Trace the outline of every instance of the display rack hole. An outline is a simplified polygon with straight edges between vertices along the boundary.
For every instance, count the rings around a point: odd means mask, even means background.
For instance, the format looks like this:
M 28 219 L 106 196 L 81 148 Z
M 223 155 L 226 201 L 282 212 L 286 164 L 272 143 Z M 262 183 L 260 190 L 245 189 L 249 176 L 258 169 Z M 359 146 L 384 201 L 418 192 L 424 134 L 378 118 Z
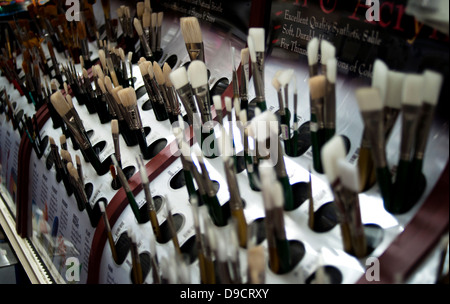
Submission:
M 314 284 L 315 282 L 316 275 L 319 268 L 322 268 L 327 276 L 329 285 L 330 284 L 341 284 L 343 279 L 342 273 L 339 269 L 335 267 L 330 265 L 325 265 L 327 266 L 318 266 L 320 267 L 306 279 L 305 284 Z

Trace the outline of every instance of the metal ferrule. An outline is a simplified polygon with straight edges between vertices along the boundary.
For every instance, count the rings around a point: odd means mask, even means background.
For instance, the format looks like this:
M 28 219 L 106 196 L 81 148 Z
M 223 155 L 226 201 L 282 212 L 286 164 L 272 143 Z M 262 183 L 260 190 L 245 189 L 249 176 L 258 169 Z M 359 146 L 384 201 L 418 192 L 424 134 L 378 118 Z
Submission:
M 203 124 L 212 120 L 210 106 L 210 95 L 209 90 L 207 85 L 205 85 L 197 88 L 193 89 L 201 114 L 202 118 L 202 122 Z
M 191 60 L 191 61 L 198 60 L 205 62 L 204 53 L 204 43 L 202 42 L 200 43 L 186 43 L 186 48 L 188 53 Z
M 246 72 L 246 67 L 242 66 L 241 70 L 241 74 L 240 91 L 240 95 L 241 99 L 246 100 L 248 100 L 248 88 L 247 90 L 248 85 L 247 81 L 248 77 L 247 70 Z M 248 65 L 247 68 L 248 70 Z
M 239 210 L 243 209 L 243 206 L 236 177 L 235 167 L 233 159 L 233 155 L 232 157 L 231 155 L 225 164 L 225 171 L 229 189 L 230 189 L 230 209 L 233 210 Z
M 313 113 L 313 107 L 314 109 L 314 114 L 316 115 L 318 127 L 319 129 L 323 129 L 325 127 L 324 120 L 324 115 L 323 111 L 324 107 L 324 100 L 323 98 L 319 98 L 317 99 L 311 100 L 312 105 L 311 109 L 311 113 Z
M 318 64 L 316 63 L 317 64 L 310 65 L 309 68 L 309 72 L 310 78 L 311 78 L 318 75 Z
M 200 166 L 202 171 L 203 180 L 205 181 L 206 193 L 209 197 L 214 197 L 216 194 L 216 190 L 215 192 L 214 186 L 211 180 L 207 169 L 205 164 L 200 162 Z
M 91 145 L 88 138 L 85 136 L 84 132 L 80 131 L 80 130 L 77 125 L 76 121 L 73 115 L 69 112 L 63 118 L 68 128 L 70 129 L 71 133 L 78 144 L 82 150 L 84 150 L 88 149 Z
M 435 107 L 428 103 L 423 103 L 422 108 L 422 112 L 421 117 L 417 131 L 416 143 L 415 150 L 415 159 L 423 159 L 426 148 L 428 137 L 432 123 L 433 119 L 434 111 Z
M 125 108 L 128 114 L 129 119 L 129 123 L 130 129 L 135 130 L 137 130 L 142 128 L 142 122 L 137 105 L 133 105 Z
M 281 146 L 280 140 L 277 139 L 278 150 L 277 157 L 277 162 L 275 166 L 277 177 L 286 177 L 288 176 L 286 170 L 285 164 L 283 156 L 284 155 L 283 150 Z
M 402 108 L 403 119 L 402 124 L 401 152 L 400 156 L 401 160 L 409 161 L 411 156 L 411 151 L 414 143 L 414 139 L 416 131 L 418 124 L 418 120 L 420 111 L 420 107 L 407 105 L 404 105 Z
M 257 102 L 264 102 L 265 100 L 264 84 L 263 71 L 259 70 L 259 65 L 256 63 L 252 62 L 252 67 L 254 84 L 255 88 L 256 98 L 255 98 Z
M 282 93 L 279 89 L 277 92 L 279 107 L 279 114 L 281 115 L 285 115 L 285 108 L 283 102 L 283 98 Z
M 383 111 L 372 111 L 370 112 L 363 112 L 362 115 L 365 122 L 365 134 L 370 141 L 370 145 L 372 152 L 373 157 L 377 168 L 383 168 L 387 166 L 387 163 L 385 153 L 385 143 L 383 123 Z
M 167 95 L 170 102 L 173 110 L 173 114 L 178 116 L 179 115 L 181 114 L 180 104 L 179 104 L 176 92 L 174 88 L 172 87 L 166 87 L 167 91 Z
M 85 192 L 83 188 L 81 181 L 74 180 L 74 181 L 73 185 L 76 191 L 80 197 L 83 201 L 82 203 L 87 204 L 89 201 Z
M 336 125 L 336 95 L 335 84 L 331 83 L 327 81 L 326 84 L 325 100 L 324 111 L 324 118 L 325 128 L 330 129 L 334 129 Z
M 119 110 L 115 101 L 113 98 L 113 96 L 108 92 L 102 95 L 105 96 L 105 99 L 108 105 L 108 110 L 112 117 L 117 117 L 119 121 L 120 120 L 123 120 L 123 117 Z
M 155 97 L 155 101 L 160 104 L 164 104 L 164 101 L 158 84 L 154 78 L 152 80 L 150 77 L 150 84 L 153 91 L 154 97 Z
M 155 93 L 153 91 L 151 83 L 152 81 L 149 75 L 147 73 L 143 78 L 145 87 L 146 87 L 147 92 L 148 96 L 152 103 L 158 102 L 157 101 L 155 97 Z
M 139 37 L 141 44 L 141 46 L 143 49 L 145 56 L 147 59 L 153 57 L 153 53 L 144 35 L 140 35 Z
M 167 113 L 169 114 L 173 113 L 173 110 L 171 102 L 169 99 L 167 92 L 167 88 L 165 84 L 163 85 L 159 85 L 160 92 L 162 97 L 163 97 L 164 102 Z
M 82 133 L 85 133 L 86 131 L 82 122 L 81 118 L 79 116 L 77 111 L 73 108 L 70 111 L 70 112 L 74 118 L 76 124 Z
M 189 83 L 177 90 L 177 92 L 187 112 L 190 111 L 193 113 L 197 113 L 197 109 L 195 104 L 193 91 L 191 86 Z
M 157 28 L 156 48 L 156 51 L 161 51 L 161 43 L 162 29 L 159 25 Z
M 151 41 L 151 28 L 149 27 L 145 27 L 147 28 L 143 28 L 144 35 L 147 42 L 150 43 Z

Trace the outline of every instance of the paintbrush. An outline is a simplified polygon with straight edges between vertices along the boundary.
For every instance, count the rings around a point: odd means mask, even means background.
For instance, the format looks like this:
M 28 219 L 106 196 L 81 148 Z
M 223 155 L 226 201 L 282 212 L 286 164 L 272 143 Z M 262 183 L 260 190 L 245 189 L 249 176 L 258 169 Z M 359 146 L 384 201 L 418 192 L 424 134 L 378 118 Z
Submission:
M 172 129 L 175 136 L 180 153 L 180 158 L 182 163 L 183 169 L 183 173 L 189 197 L 196 195 L 196 190 L 194 184 L 190 166 L 187 162 L 186 157 L 190 157 L 190 145 L 185 141 L 184 136 L 184 131 L 181 127 L 177 127 Z M 178 125 L 183 126 L 182 123 Z
M 314 230 L 315 222 L 314 211 L 315 213 L 314 206 L 314 200 L 312 184 L 311 168 L 309 165 L 308 170 L 309 175 L 308 190 L 309 205 L 308 208 L 308 225 L 311 230 Z
M 310 78 L 311 78 L 318 75 L 318 66 L 319 68 L 318 61 L 318 57 L 320 42 L 318 38 L 314 37 L 308 42 L 307 47 L 307 55 L 309 70 L 309 74 Z
M 326 77 L 323 75 L 319 75 L 313 77 L 309 79 L 310 97 L 311 121 L 310 125 L 313 156 L 313 165 L 315 170 L 319 173 L 323 173 L 323 168 L 322 166 L 320 152 L 321 154 L 321 149 L 324 143 L 324 129 L 325 129 L 323 113 L 324 102 L 326 82 Z
M 172 213 L 172 209 L 173 209 L 169 201 L 166 196 L 165 200 L 166 202 L 167 222 L 169 229 L 171 237 L 175 250 L 177 254 L 181 254 L 181 251 L 177 234 L 177 231 L 176 231 Z
M 351 236 L 352 250 L 349 254 L 353 254 L 358 258 L 362 258 L 366 256 L 367 252 L 367 243 L 364 230 L 364 227 L 361 220 L 361 215 L 359 199 L 358 195 L 360 187 L 359 182 L 358 171 L 356 167 L 352 165 L 344 159 L 340 158 L 337 163 L 337 171 L 338 177 L 342 186 L 341 194 L 346 213 L 345 215 L 348 219 Z
M 239 98 L 240 95 L 239 86 L 238 76 L 235 64 L 235 47 L 231 47 L 231 59 L 232 77 L 232 81 L 233 95 L 233 99 L 235 98 Z
M 82 166 L 80 157 L 78 156 L 80 155 L 76 155 L 75 157 L 76 161 L 77 169 L 76 167 L 78 175 L 80 179 L 80 181 L 84 186 L 84 178 Z
M 150 81 L 150 85 L 151 87 L 156 100 L 155 107 L 154 109 L 156 117 L 160 119 L 159 121 L 161 121 L 165 120 L 169 118 L 169 113 L 167 112 L 167 108 L 163 97 L 160 90 L 157 82 L 155 78 L 155 74 L 153 66 L 153 64 L 149 64 L 148 67 L 148 73 Z
M 253 79 L 255 89 L 256 97 L 255 97 L 257 106 L 263 113 L 267 108 L 265 97 L 264 73 L 265 65 L 264 67 L 265 57 L 265 30 L 262 28 L 249 28 L 249 35 L 247 40 L 252 67 Z
M 392 202 L 392 209 L 387 210 L 394 213 L 403 213 L 408 211 L 412 206 L 411 202 L 408 202 L 408 189 L 411 185 L 411 181 L 410 177 L 412 173 L 411 166 L 415 138 L 419 121 L 423 98 L 423 90 L 428 90 L 429 88 L 424 87 L 424 83 L 425 79 L 423 75 L 409 74 L 405 75 L 402 97 L 402 126 L 400 150 L 400 158 L 397 169 Z
M 147 94 L 154 110 L 157 120 L 160 121 L 161 117 L 159 117 L 159 113 L 160 112 L 156 111 L 157 102 L 151 83 L 151 79 L 149 75 L 149 67 L 152 63 L 146 60 L 144 59 L 146 58 L 141 58 L 142 60 L 138 64 L 142 77 L 144 81 L 144 84 L 146 88 Z
M 105 28 L 108 39 L 109 40 L 111 41 L 112 39 L 112 29 L 110 11 L 111 13 L 110 6 L 110 1 L 108 0 L 103 0 L 101 1 L 105 19 Z
M 386 142 L 389 139 L 390 135 L 400 113 L 401 109 L 402 96 L 403 86 L 404 79 L 406 74 L 401 72 L 393 71 L 387 71 L 387 87 L 385 103 L 384 112 L 384 120 L 385 138 Z
M 138 250 L 137 241 L 135 233 L 129 228 L 128 230 L 128 234 L 130 238 L 131 242 L 131 246 L 130 247 L 131 251 L 132 267 L 133 283 L 136 284 L 143 284 L 144 281 L 140 256 Z
M 272 85 L 276 91 L 277 92 L 279 107 L 280 123 L 281 134 L 281 138 L 284 142 L 285 146 L 285 150 L 288 151 L 290 150 L 289 139 L 290 141 L 289 128 L 289 123 L 288 118 L 286 114 L 286 109 L 284 105 L 283 95 L 281 89 L 281 84 L 276 74 L 275 76 L 272 80 Z
M 71 162 L 67 163 L 67 170 L 72 178 L 72 185 L 74 192 L 73 192 L 75 196 L 77 203 L 79 212 L 80 211 L 84 211 L 86 207 L 89 203 L 83 186 L 78 175 L 78 173 Z
M 164 15 L 164 13 L 162 12 L 158 12 L 157 17 L 156 37 L 156 49 L 155 47 L 156 52 L 160 53 L 161 52 L 161 48 L 162 30 L 162 26 Z
M 137 104 L 137 99 L 135 89 L 130 87 L 129 88 L 123 89 L 118 92 L 118 95 L 124 107 L 127 114 L 128 120 L 129 129 L 133 132 L 137 139 L 141 152 L 146 160 L 150 158 L 146 139 L 146 135 L 143 127 L 141 118 Z
M 248 280 L 248 284 L 265 284 L 265 271 L 266 261 L 265 254 L 263 246 L 255 246 L 249 248 L 247 253 L 248 275 L 247 273 Z
M 159 64 L 155 61 L 154 63 L 153 61 L 153 69 L 155 77 L 156 82 L 160 93 L 164 102 L 165 108 L 170 120 L 171 124 L 172 124 L 178 121 L 178 117 L 173 111 L 172 103 L 168 96 L 167 88 L 166 83 L 166 79 L 161 68 Z
M 328 71 L 328 61 L 335 58 L 336 50 L 332 43 L 324 39 L 323 38 L 320 42 L 320 46 L 321 58 L 320 57 L 321 65 L 321 71 L 323 75 L 327 75 L 328 74 L 327 69 Z
M 150 48 L 151 38 L 152 40 L 151 36 L 152 28 L 151 30 L 152 18 L 151 20 L 152 14 L 148 11 L 144 11 L 142 19 L 142 26 L 144 34 L 145 39 Z
M 84 67 L 87 69 L 91 68 L 92 64 L 90 60 L 90 55 L 89 50 L 88 39 L 85 24 L 84 22 L 77 22 L 77 28 L 78 36 L 81 46 L 82 58 L 84 61 Z
M 128 200 L 130 204 L 132 210 L 139 224 L 140 222 L 141 224 L 141 219 L 139 207 L 132 192 L 127 180 L 121 168 L 120 167 L 114 154 L 110 156 L 112 157 L 111 158 L 115 167 L 116 167 L 116 171 L 119 178 L 121 184 L 126 194 Z
M 156 208 L 153 199 L 151 195 L 149 178 L 148 178 L 144 163 L 142 156 L 136 157 L 136 159 L 141 177 L 141 181 L 143 186 L 144 191 L 148 209 L 149 217 L 155 237 L 157 241 L 161 241 L 161 233 L 160 228 L 157 217 Z
M 217 95 L 213 96 L 213 102 L 217 118 L 217 120 L 222 127 L 223 125 L 223 114 L 222 99 L 220 95 Z
M 215 191 L 214 185 L 210 177 L 203 158 L 202 152 L 199 145 L 193 146 L 194 155 L 196 155 L 199 164 L 201 169 L 201 173 L 203 178 L 205 189 L 207 197 L 207 203 L 208 209 L 213 220 L 214 224 L 221 227 L 226 225 L 227 220 L 224 216 L 222 208 L 216 194 L 216 189 Z
M 122 168 L 121 159 L 120 145 L 119 136 L 119 129 L 118 120 L 115 119 L 111 121 L 111 131 L 113 140 L 114 148 L 114 153 L 116 157 L 118 163 L 121 168 Z
M 211 234 L 210 239 L 215 239 L 216 246 L 215 255 L 217 257 L 215 263 L 216 266 L 218 279 L 220 284 L 231 284 L 232 280 L 229 267 L 229 263 L 227 253 L 227 247 L 231 244 L 227 244 L 224 233 L 220 231 L 215 227 L 210 227 L 212 231 L 207 231 L 208 234 Z
M 181 30 L 185 43 L 187 51 L 191 61 L 199 60 L 205 62 L 205 54 L 203 41 L 202 34 L 199 22 L 196 17 L 181 17 L 180 20 L 180 24 Z
M 376 176 L 386 210 L 391 210 L 391 192 L 392 184 L 391 175 L 387 163 L 385 152 L 385 145 L 383 119 L 383 103 L 378 89 L 374 88 L 360 88 L 355 93 L 356 97 L 361 113 L 364 122 L 368 140 L 370 141 L 372 155 L 376 169 Z
M 228 252 L 230 268 L 231 279 L 233 284 L 242 284 L 241 268 L 240 257 L 240 248 L 238 232 L 239 233 L 238 225 L 237 221 L 233 218 L 231 218 L 231 222 L 229 226 L 230 231 L 227 232 L 228 237 L 227 241 L 230 245 L 227 250 Z M 247 248 L 247 243 L 242 246 Z M 245 238 L 247 241 L 247 234 Z M 248 231 L 245 232 L 248 234 Z
M 99 205 L 100 211 L 102 214 L 103 219 L 108 240 L 109 245 L 111 250 L 111 252 L 114 262 L 118 263 L 118 258 L 116 249 L 110 225 L 106 211 L 106 207 L 104 202 L 100 200 Z
M 337 67 L 337 59 L 333 57 L 328 59 L 325 65 L 326 67 L 326 77 L 325 94 L 323 112 L 325 127 L 325 134 L 324 142 L 328 141 L 335 135 L 336 131 L 336 89 Z
M 139 37 L 141 45 L 142 50 L 142 54 L 144 55 L 146 59 L 151 60 L 153 59 L 153 53 L 149 45 L 145 36 L 144 37 L 144 33 L 141 22 L 136 18 L 134 18 L 134 27 Z
M 298 122 L 298 116 L 297 112 L 298 104 L 298 92 L 297 79 L 295 75 L 294 74 L 293 81 L 293 85 L 294 83 L 293 90 L 293 104 L 294 108 L 293 117 L 293 132 L 291 148 L 291 152 L 290 156 L 295 156 L 293 157 L 299 156 L 298 153 L 298 138 L 299 134 L 298 127 L 299 129 Z
M 246 219 L 244 213 L 244 208 L 242 199 L 240 193 L 236 175 L 236 168 L 234 154 L 234 150 L 232 146 L 232 141 L 231 137 L 227 134 L 224 128 L 222 128 L 222 132 L 223 140 L 218 142 L 222 143 L 221 150 L 224 165 L 224 169 L 226 176 L 230 197 L 229 204 L 232 218 L 235 219 L 238 238 L 239 240 L 239 246 L 243 248 L 247 245 L 247 226 Z
M 165 80 L 165 84 L 167 93 L 167 96 L 173 112 L 173 115 L 178 118 L 181 114 L 180 104 L 178 100 L 177 94 L 174 87 L 170 77 L 170 75 L 172 71 L 171 67 L 166 62 L 163 66 L 163 72 Z
M 241 50 L 241 70 L 240 87 L 241 109 L 243 109 L 247 110 L 248 108 L 248 89 L 250 73 L 249 68 L 250 70 L 249 63 L 249 48 L 245 48 Z
M 51 149 L 51 153 L 54 160 L 56 172 L 57 174 L 57 179 L 58 183 L 62 178 L 68 197 L 72 194 L 72 191 L 68 177 L 68 173 L 66 171 L 66 167 L 64 166 L 59 153 L 58 148 L 53 138 L 49 136 L 49 140 Z
M 281 274 L 288 272 L 291 266 L 291 255 L 289 242 L 286 237 L 285 226 L 283 212 L 284 199 L 282 186 L 276 179 L 271 162 L 265 160 L 260 163 L 259 170 L 261 177 L 264 206 L 266 214 L 265 222 L 266 228 L 266 236 L 269 248 L 269 262 L 271 269 L 274 273 Z
M 197 256 L 199 261 L 200 279 L 202 284 L 207 284 L 208 280 L 207 275 L 207 269 L 205 257 L 205 250 L 206 250 L 204 242 L 204 238 L 201 232 L 199 216 L 199 211 L 198 200 L 197 195 L 192 195 L 190 198 L 190 203 L 192 208 L 192 212 L 194 224 L 195 234 L 195 240 L 197 252 Z
M 352 252 L 352 243 L 350 223 L 346 212 L 345 201 L 345 197 L 343 197 L 342 190 L 343 187 L 340 178 L 339 180 L 338 161 L 341 159 L 345 159 L 346 155 L 345 146 L 343 139 L 341 136 L 336 135 L 323 146 L 321 155 L 325 174 L 329 182 L 334 198 L 334 202 L 338 208 L 338 216 L 340 224 L 341 234 L 343 246 L 345 252 Z
M 145 5 L 143 1 L 136 3 L 136 15 L 138 20 L 142 23 L 143 21 L 143 16 L 145 9 Z
M 242 123 L 243 131 L 243 136 L 242 136 L 244 155 L 246 167 L 247 175 L 249 180 L 249 184 L 252 190 L 259 191 L 259 187 L 257 184 L 258 177 L 257 168 L 258 161 L 253 152 L 254 149 L 250 149 L 250 143 L 248 126 L 247 111 L 245 110 L 241 110 L 240 115 L 240 122 Z M 252 142 L 253 144 L 253 139 Z
M 214 225 L 210 218 L 206 209 L 202 208 L 203 209 L 199 209 L 199 216 L 200 222 L 203 226 L 204 236 L 203 242 L 204 246 L 205 267 L 206 273 L 206 284 L 216 284 L 216 273 L 214 261 L 215 241 L 214 235 L 212 235 L 212 230 Z
M 89 140 L 83 127 L 81 122 L 79 122 L 77 118 L 74 114 L 75 110 L 66 100 L 62 94 L 62 93 L 58 91 L 51 96 L 51 101 L 53 105 L 58 113 L 63 119 L 71 133 L 73 140 L 77 143 L 80 148 L 85 159 L 91 163 L 95 170 L 98 175 L 104 175 L 107 171 L 103 167 Z
M 153 284 L 161 284 L 161 280 L 160 269 L 158 261 L 157 251 L 156 246 L 156 242 L 155 238 L 151 237 L 150 240 L 150 248 L 151 264 L 152 272 Z
M 415 142 L 414 154 L 412 162 L 412 180 L 416 185 L 420 180 L 420 176 L 422 172 L 424 157 L 427 145 L 428 137 L 431 128 L 436 106 L 437 106 L 443 82 L 443 76 L 437 72 L 429 70 L 425 70 L 423 74 L 424 80 L 424 88 L 426 88 L 423 94 L 423 101 Z

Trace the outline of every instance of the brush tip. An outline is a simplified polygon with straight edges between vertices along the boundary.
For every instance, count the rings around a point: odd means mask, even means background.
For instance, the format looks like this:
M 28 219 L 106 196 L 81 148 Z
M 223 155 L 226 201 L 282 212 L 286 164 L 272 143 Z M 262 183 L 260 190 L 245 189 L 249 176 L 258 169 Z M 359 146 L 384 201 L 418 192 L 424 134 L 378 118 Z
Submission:
M 338 172 L 337 163 L 339 159 L 345 159 L 346 155 L 345 143 L 342 136 L 336 135 L 328 141 L 323 147 L 321 151 L 321 159 L 325 174 L 330 183 L 332 183 L 336 180 L 338 176 Z
M 316 37 L 315 37 L 309 41 L 307 45 L 307 48 L 308 64 L 311 66 L 317 63 L 318 63 L 318 55 L 319 47 L 320 43 L 318 38 Z
M 378 89 L 371 87 L 366 87 L 364 88 L 360 88 L 355 91 L 356 100 L 357 100 L 359 107 L 362 112 L 366 112 L 377 111 L 382 110 L 384 104 L 380 96 L 380 93 Z
M 336 50 L 333 44 L 330 42 L 326 40 L 322 39 L 320 44 L 321 54 L 321 61 L 323 65 L 326 65 L 328 61 L 329 60 L 336 57 L 335 56 Z
M 424 88 L 424 79 L 423 75 L 415 74 L 408 74 L 405 76 L 402 97 L 402 104 L 405 105 L 420 106 L 422 102 L 423 90 L 429 88 Z
M 326 62 L 327 72 L 326 70 L 327 75 L 326 75 L 328 82 L 333 84 L 336 83 L 337 75 L 337 59 L 335 58 L 331 58 Z
M 252 37 L 254 43 L 255 51 L 258 52 L 265 52 L 265 29 L 263 28 L 250 28 L 249 31 L 249 36 Z
M 183 87 L 189 83 L 188 76 L 185 66 L 178 68 L 170 73 L 170 79 L 173 85 L 177 90 Z
M 387 84 L 388 73 L 389 69 L 385 62 L 379 59 L 376 59 L 374 65 L 373 70 L 372 87 L 373 87 L 377 88 L 380 92 L 380 97 L 384 104 L 386 98 Z
M 125 107 L 131 106 L 136 104 L 137 100 L 136 93 L 134 89 L 135 88 L 129 87 L 118 91 L 118 93 L 117 93 L 120 100 Z
M 228 96 L 227 95 L 224 99 L 227 112 L 231 113 L 233 105 L 232 100 L 232 98 Z
M 341 183 L 345 187 L 353 192 L 358 193 L 359 193 L 360 189 L 359 180 L 358 168 L 355 166 L 351 164 L 343 158 L 339 159 L 338 158 L 337 167 L 338 175 Z
M 112 121 L 111 119 L 111 126 L 112 134 L 116 135 L 119 134 L 119 130 L 118 121 L 117 119 L 113 119 Z
M 204 62 L 199 60 L 195 60 L 190 63 L 190 64 L 187 71 L 189 79 L 191 84 L 194 89 L 202 86 L 207 85 L 208 81 L 207 70 L 207 68 Z
M 222 109 L 222 100 L 220 95 L 217 95 L 213 96 L 213 103 L 216 111 L 221 111 Z

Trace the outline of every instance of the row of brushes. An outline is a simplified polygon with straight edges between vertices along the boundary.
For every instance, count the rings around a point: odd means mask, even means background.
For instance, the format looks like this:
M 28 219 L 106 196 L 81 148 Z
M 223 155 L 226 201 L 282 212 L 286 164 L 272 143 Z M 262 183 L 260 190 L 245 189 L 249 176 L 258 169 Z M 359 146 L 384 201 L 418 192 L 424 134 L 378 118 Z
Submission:
M 433 121 L 435 108 L 438 102 L 443 80 L 443 76 L 439 73 L 427 70 L 420 74 L 391 71 L 380 59 L 375 63 L 374 78 L 373 86 L 358 89 L 355 94 L 360 108 L 374 165 L 374 170 L 386 210 L 395 214 L 408 212 L 422 195 L 407 189 L 424 189 L 426 181 L 423 176 L 423 163 L 429 135 Z M 400 154 L 394 182 L 388 167 L 386 156 L 385 146 L 394 125 L 401 113 L 401 119 Z

